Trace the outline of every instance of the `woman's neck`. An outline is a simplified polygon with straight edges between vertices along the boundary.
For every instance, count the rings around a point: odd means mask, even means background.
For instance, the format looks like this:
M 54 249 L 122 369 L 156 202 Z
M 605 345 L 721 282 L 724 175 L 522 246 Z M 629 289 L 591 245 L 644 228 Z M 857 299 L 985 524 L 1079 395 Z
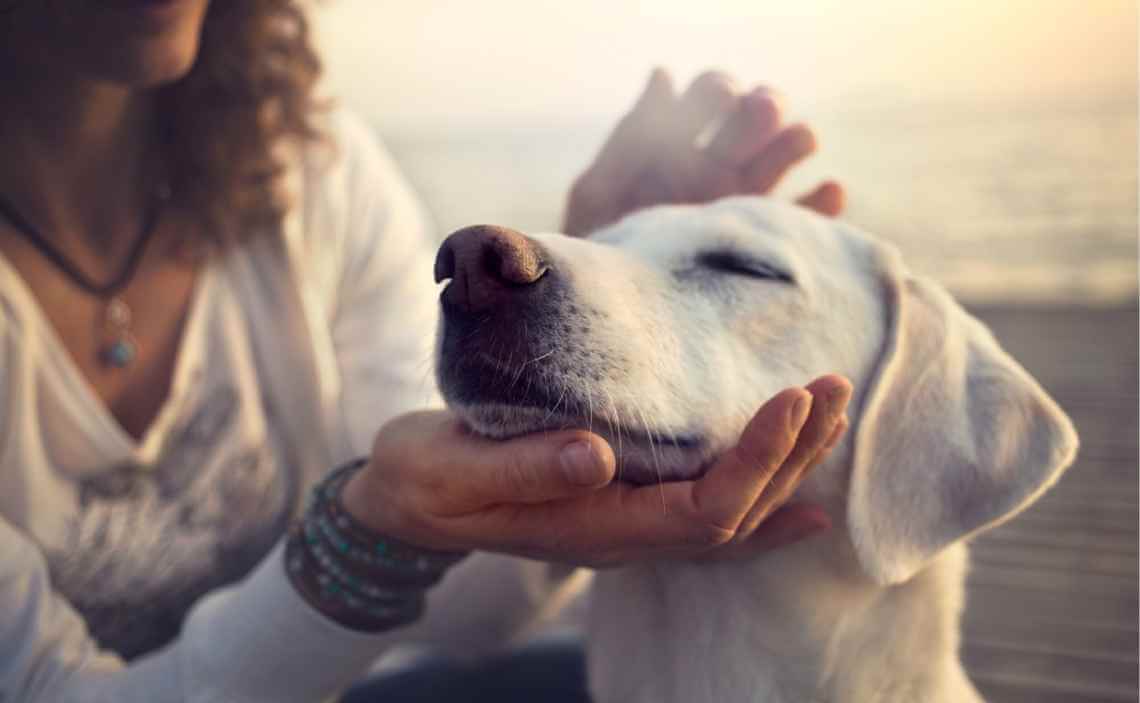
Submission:
M 123 85 L 46 75 L 44 71 L 19 70 L 0 68 L 0 103 L 6 105 L 0 116 L 0 193 L 57 246 L 67 251 L 79 247 L 108 261 L 116 261 L 134 238 L 149 191 L 147 170 L 154 167 L 149 153 L 154 141 L 153 97 Z

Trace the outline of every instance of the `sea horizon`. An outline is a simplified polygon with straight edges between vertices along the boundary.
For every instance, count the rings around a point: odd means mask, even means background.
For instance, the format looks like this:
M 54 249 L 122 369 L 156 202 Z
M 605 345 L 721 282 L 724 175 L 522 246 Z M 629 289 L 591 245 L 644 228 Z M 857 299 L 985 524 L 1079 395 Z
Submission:
M 796 171 L 774 195 L 788 198 L 822 178 L 837 178 L 846 184 L 850 197 L 845 219 L 897 245 L 914 271 L 937 279 L 967 304 L 1006 303 L 1114 306 L 1137 304 L 1137 110 L 1135 100 L 1123 97 L 1056 100 L 922 102 L 917 100 L 860 99 L 842 107 L 837 101 L 814 105 L 793 117 L 811 122 L 822 144 L 818 154 Z M 587 165 L 613 122 L 596 116 L 559 120 L 504 118 L 499 121 L 408 124 L 372 119 L 380 135 L 421 196 L 442 235 L 464 225 L 487 221 L 527 231 L 557 231 L 564 195 L 574 175 Z

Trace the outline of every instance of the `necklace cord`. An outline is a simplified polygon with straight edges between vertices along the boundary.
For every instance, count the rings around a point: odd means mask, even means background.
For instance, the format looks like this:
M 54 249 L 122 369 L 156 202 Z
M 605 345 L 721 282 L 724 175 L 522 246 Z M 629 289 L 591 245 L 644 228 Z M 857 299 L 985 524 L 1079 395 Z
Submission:
M 152 198 L 139 233 L 132 245 L 126 261 L 117 274 L 108 281 L 101 283 L 88 276 L 59 250 L 0 193 L 0 217 L 6 220 L 35 247 L 39 252 L 62 272 L 77 286 L 92 296 L 103 299 L 109 299 L 125 288 L 133 278 L 146 247 L 154 232 L 164 203 L 170 197 L 160 187 Z

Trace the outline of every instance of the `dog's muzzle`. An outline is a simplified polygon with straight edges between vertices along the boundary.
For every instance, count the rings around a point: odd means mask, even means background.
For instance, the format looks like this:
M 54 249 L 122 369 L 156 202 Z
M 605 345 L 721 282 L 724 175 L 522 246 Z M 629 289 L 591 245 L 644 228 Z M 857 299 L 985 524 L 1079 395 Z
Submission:
M 557 397 L 552 398 L 554 384 L 544 369 L 547 364 L 532 364 L 522 369 L 517 366 L 548 351 L 541 346 L 565 334 L 564 285 L 540 244 L 515 230 L 489 225 L 477 225 L 458 230 L 444 241 L 437 254 L 434 271 L 437 282 L 450 279 L 440 298 L 443 321 L 438 372 L 441 387 L 448 402 L 473 403 L 489 402 L 542 407 L 553 405 Z M 524 374 L 535 383 L 519 383 Z

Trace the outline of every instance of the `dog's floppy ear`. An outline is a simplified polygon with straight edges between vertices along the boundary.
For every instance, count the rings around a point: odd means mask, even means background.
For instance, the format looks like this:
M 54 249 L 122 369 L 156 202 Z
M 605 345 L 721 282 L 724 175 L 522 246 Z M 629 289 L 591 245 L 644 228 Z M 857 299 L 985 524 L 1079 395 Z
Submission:
M 937 285 L 908 276 L 894 256 L 884 276 L 890 318 L 884 350 L 864 404 L 856 434 L 848 502 L 848 525 L 862 568 L 881 585 L 906 581 L 944 548 L 958 540 L 999 523 L 1021 511 L 1054 482 L 1075 457 L 1078 441 L 1070 420 L 1027 372 L 1002 350 L 987 329 L 960 307 Z

